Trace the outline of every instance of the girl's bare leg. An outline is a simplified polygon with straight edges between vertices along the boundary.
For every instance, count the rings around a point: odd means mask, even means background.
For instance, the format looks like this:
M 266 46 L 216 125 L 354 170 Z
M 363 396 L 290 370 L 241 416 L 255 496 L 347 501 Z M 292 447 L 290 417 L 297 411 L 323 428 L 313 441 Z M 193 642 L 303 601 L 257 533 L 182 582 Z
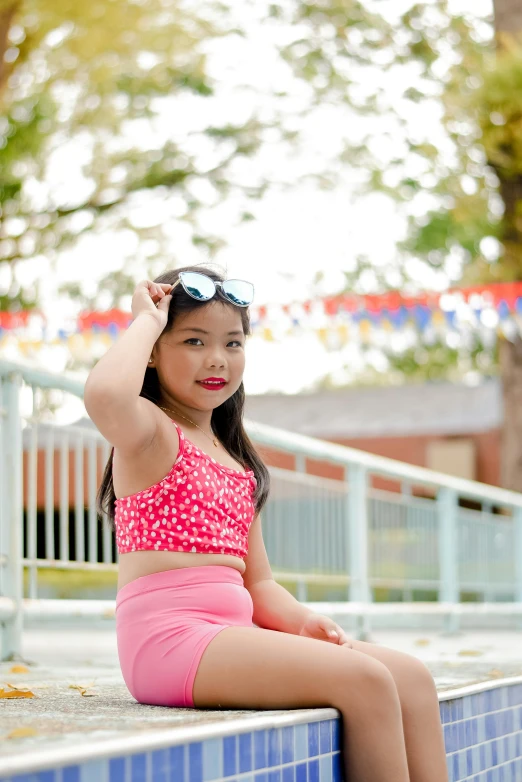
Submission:
M 447 782 L 448 778 L 444 740 L 437 692 L 433 678 L 427 667 L 413 656 L 388 648 L 369 643 L 353 640 L 352 644 L 354 649 L 368 655 L 384 664 L 392 675 L 397 689 L 401 706 L 410 782 Z
M 323 641 L 255 627 L 227 627 L 214 637 L 205 650 L 199 665 L 193 689 L 193 697 L 196 708 L 286 709 L 313 707 L 335 707 L 341 712 L 343 724 L 343 761 L 347 780 L 351 782 L 410 782 L 404 737 L 401 706 L 394 679 L 386 666 L 367 654 Z

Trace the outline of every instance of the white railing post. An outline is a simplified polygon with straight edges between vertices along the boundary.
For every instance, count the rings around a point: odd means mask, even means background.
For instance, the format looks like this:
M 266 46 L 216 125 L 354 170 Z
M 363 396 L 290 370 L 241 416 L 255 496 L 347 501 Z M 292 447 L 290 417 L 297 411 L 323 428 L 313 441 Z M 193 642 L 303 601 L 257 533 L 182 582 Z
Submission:
M 359 464 L 353 463 L 346 468 L 346 478 L 348 482 L 348 512 L 347 517 L 350 552 L 350 575 L 349 598 L 350 602 L 359 602 L 363 604 L 368 604 L 372 602 L 372 595 L 369 583 L 368 513 L 367 493 L 368 483 L 367 469 Z M 359 640 L 366 640 L 369 636 L 371 630 L 369 613 L 364 612 L 358 615 L 356 633 Z
M 516 506 L 513 510 L 514 536 L 514 549 L 513 553 L 515 566 L 515 591 L 514 598 L 515 602 L 522 603 L 522 508 Z M 519 616 L 517 619 L 517 629 L 522 629 L 522 621 Z
M 405 499 L 405 515 L 406 527 L 408 530 L 409 524 L 408 526 L 410 507 L 409 499 L 413 496 L 412 485 L 404 480 L 401 484 L 401 494 Z M 403 587 L 403 602 L 413 602 L 413 590 L 411 586 Z
M 439 526 L 439 570 L 440 576 L 439 601 L 455 605 L 459 603 L 458 550 L 457 527 L 458 499 L 456 492 L 448 488 L 440 488 L 437 494 L 437 499 Z M 456 634 L 459 629 L 459 615 L 449 607 L 450 611 L 445 620 L 445 629 L 448 634 Z
M 296 586 L 296 596 L 298 601 L 304 603 L 308 602 L 308 583 L 301 578 L 298 578 Z M 303 454 L 295 454 L 295 471 L 304 474 L 306 473 L 306 456 Z M 302 570 L 302 565 L 300 565 L 300 570 Z
M 20 391 L 22 383 L 21 375 L 13 373 L 5 378 L 3 384 L 3 407 L 7 414 L 3 419 L 1 444 L 4 460 L 1 498 L 2 508 L 0 535 L 0 554 L 4 562 L 0 584 L 0 594 L 11 599 L 14 605 L 14 613 L 0 625 L 0 659 L 5 660 L 21 659 L 21 650 L 23 619 L 23 564 L 23 496 L 22 481 L 23 459 L 22 429 L 20 411 Z

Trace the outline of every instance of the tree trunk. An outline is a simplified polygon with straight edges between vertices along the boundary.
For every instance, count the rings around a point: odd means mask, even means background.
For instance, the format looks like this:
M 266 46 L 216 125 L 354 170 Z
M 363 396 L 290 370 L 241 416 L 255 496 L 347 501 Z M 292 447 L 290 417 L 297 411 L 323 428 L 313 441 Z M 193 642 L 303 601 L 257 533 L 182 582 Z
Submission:
M 519 0 L 494 0 L 495 28 L 497 32 L 518 33 L 522 32 L 522 5 Z
M 522 492 L 522 338 L 518 334 L 512 342 L 503 337 L 499 337 L 499 360 L 503 402 L 503 420 L 501 434 L 501 454 L 500 477 L 501 485 L 505 488 Z M 504 178 L 502 172 L 496 169 L 500 182 L 500 192 L 505 205 L 503 242 L 504 248 L 503 262 L 509 270 L 516 270 L 517 279 L 522 279 L 522 237 L 519 218 L 517 213 L 522 200 L 522 178 Z M 518 0 L 494 0 L 495 28 L 497 35 L 497 45 L 502 47 L 502 32 L 522 37 L 522 3 Z
M 0 93 L 2 92 L 8 77 L 11 67 L 4 59 L 5 52 L 8 47 L 8 36 L 9 30 L 12 24 L 20 2 L 16 0 L 5 7 L 0 8 Z
M 518 335 L 513 343 L 506 339 L 501 339 L 499 347 L 499 356 L 503 393 L 503 401 L 504 415 L 501 436 L 501 464 L 500 477 L 502 486 L 522 493 L 522 338 Z

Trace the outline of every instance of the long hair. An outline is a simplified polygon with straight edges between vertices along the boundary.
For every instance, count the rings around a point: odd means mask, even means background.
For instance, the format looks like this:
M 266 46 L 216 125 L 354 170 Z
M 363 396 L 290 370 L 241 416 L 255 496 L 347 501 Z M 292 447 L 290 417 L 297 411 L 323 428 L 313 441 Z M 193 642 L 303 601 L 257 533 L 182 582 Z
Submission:
M 234 394 L 211 412 L 211 427 L 229 454 L 246 468 L 253 470 L 257 483 L 253 499 L 258 514 L 268 498 L 270 486 L 270 474 L 244 429 L 243 418 L 245 395 L 243 381 Z M 114 448 L 112 448 L 96 498 L 96 509 L 99 516 L 107 515 L 110 527 L 115 529 L 115 499 L 112 471 Z M 169 307 L 167 324 L 162 334 L 168 333 L 173 326 L 177 317 L 198 309 L 207 304 L 193 298 L 186 293 L 182 285 L 177 285 L 173 292 Z M 216 281 L 225 281 L 223 277 L 207 267 L 197 264 L 165 272 L 156 278 L 153 282 L 175 284 L 180 272 L 199 272 L 207 275 Z M 159 405 L 160 390 L 157 372 L 154 367 L 147 367 L 140 395 Z M 244 335 L 248 336 L 251 332 L 248 308 L 239 307 Z M 222 293 L 219 285 L 213 300 L 217 299 L 231 307 L 235 307 Z

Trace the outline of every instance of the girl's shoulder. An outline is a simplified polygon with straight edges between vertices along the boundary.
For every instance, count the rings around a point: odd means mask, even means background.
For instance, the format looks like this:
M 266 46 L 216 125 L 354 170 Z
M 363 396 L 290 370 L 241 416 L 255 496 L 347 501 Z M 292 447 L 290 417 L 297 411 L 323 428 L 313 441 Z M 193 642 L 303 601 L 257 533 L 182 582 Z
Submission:
M 128 457 L 139 456 L 163 441 L 166 437 L 167 426 L 164 420 L 171 421 L 156 405 L 143 397 L 128 399 L 112 392 L 86 392 L 84 402 L 87 413 L 98 430 L 115 449 Z
M 113 481 L 116 498 L 128 497 L 158 483 L 168 475 L 177 459 L 180 449 L 180 438 L 183 439 L 183 435 L 173 421 L 151 402 L 143 400 L 157 410 L 152 414 L 158 416 L 155 435 L 147 446 L 138 451 L 129 452 L 124 449 L 118 449 L 115 445 L 113 461 Z

